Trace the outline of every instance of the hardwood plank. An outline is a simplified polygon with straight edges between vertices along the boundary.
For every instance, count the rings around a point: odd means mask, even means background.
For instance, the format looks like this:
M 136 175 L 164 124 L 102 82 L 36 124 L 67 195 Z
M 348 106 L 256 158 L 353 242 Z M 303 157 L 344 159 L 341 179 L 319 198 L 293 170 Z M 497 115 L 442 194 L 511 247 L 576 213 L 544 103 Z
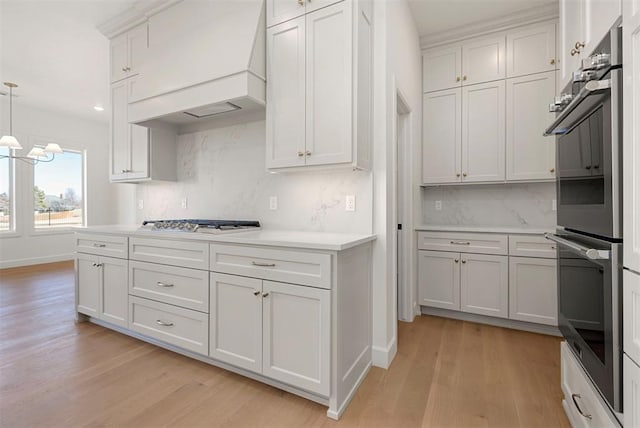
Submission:
M 193 360 L 90 323 L 75 323 L 73 263 L 65 262 L 53 264 L 0 270 L 0 427 L 38 427 L 104 426 L 145 427 L 174 426 L 184 427 L 215 426 L 236 427 L 259 426 L 296 427 L 370 426 L 391 427 L 557 427 L 569 427 L 561 406 L 559 351 L 560 338 L 429 316 L 418 317 L 414 323 L 398 323 L 398 354 L 388 371 L 373 367 L 339 423 L 329 419 L 323 406 L 230 372 Z

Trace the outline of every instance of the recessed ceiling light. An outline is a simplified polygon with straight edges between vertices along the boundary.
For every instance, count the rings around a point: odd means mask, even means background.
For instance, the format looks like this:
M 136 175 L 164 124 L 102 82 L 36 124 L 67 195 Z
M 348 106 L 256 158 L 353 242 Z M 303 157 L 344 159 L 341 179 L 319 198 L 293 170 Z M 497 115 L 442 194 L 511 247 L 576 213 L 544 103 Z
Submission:
M 104 107 L 98 104 L 94 106 L 94 110 L 99 111 L 104 111 Z

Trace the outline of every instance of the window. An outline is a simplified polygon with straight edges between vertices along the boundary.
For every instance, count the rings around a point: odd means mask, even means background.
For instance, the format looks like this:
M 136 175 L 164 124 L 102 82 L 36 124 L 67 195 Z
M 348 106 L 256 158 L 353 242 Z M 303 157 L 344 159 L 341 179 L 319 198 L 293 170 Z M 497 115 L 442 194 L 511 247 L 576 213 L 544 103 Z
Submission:
M 34 226 L 36 230 L 85 225 L 84 162 L 84 153 L 66 150 L 61 154 L 57 154 L 53 162 L 38 163 L 34 167 Z
M 12 211 L 12 194 L 11 190 L 12 186 L 11 173 L 11 164 L 9 158 L 0 158 L 0 232 L 13 230 Z M 0 155 L 5 156 L 9 155 L 9 152 L 8 148 L 4 147 L 0 149 Z

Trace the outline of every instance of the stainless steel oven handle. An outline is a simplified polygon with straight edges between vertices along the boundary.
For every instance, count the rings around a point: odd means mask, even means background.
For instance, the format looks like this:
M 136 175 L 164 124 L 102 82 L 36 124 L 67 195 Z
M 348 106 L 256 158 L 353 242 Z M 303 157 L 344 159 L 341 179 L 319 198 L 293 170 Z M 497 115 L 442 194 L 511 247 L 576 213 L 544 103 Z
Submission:
M 610 251 L 606 250 L 602 250 L 590 248 L 581 245 L 570 241 L 553 234 L 545 233 L 544 236 L 547 239 L 555 242 L 570 249 L 579 254 L 593 260 L 610 260 Z

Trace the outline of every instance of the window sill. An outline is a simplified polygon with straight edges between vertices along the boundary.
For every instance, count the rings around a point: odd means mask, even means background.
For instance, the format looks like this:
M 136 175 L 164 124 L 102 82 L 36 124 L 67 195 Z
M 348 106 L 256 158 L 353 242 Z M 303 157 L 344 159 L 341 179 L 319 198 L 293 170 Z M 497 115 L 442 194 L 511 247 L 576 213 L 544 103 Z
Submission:
M 0 231 L 0 239 L 5 238 L 16 238 L 22 236 L 22 234 L 16 231 L 12 230 L 10 231 Z

